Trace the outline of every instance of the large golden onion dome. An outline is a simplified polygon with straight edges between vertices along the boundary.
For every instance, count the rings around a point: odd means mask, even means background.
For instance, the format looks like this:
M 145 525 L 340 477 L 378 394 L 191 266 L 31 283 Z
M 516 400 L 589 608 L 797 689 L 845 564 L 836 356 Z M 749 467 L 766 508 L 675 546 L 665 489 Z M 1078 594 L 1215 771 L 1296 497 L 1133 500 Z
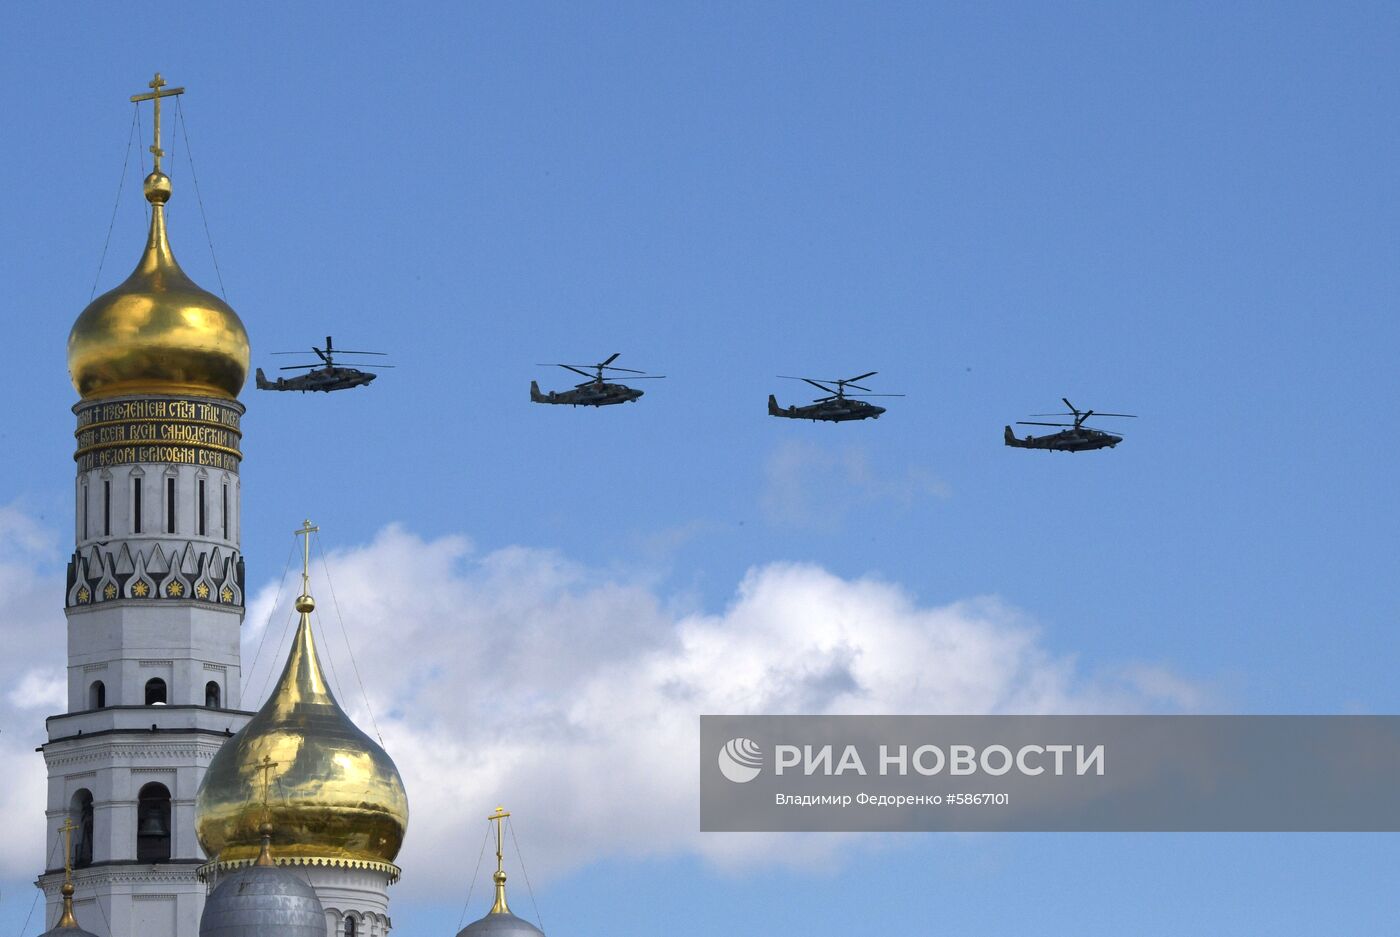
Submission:
M 224 301 L 196 285 L 177 264 L 167 238 L 164 207 L 172 192 L 169 178 L 157 168 L 145 181 L 145 194 L 152 207 L 148 242 L 138 266 L 123 283 L 92 301 L 76 320 L 68 340 L 68 365 L 72 382 L 84 400 L 133 393 L 191 394 L 235 398 L 246 381 L 250 360 L 249 338 L 240 318 Z
M 224 744 L 210 763 L 196 796 L 196 833 L 207 855 L 221 864 L 256 858 L 261 848 L 263 823 L 271 825 L 277 860 L 388 868 L 397 875 L 392 863 L 400 849 L 407 826 L 408 804 L 400 775 L 388 755 L 350 720 L 330 693 L 317 656 L 310 623 L 314 600 L 304 591 L 295 604 L 302 617 L 289 657 L 271 697 L 244 727 Z

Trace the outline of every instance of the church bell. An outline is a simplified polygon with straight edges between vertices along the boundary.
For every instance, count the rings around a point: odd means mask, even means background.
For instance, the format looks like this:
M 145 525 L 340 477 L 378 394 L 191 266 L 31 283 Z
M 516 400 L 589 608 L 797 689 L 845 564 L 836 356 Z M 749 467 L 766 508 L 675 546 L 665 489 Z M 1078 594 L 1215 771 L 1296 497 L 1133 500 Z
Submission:
M 148 811 L 139 823 L 138 835 L 144 837 L 164 837 L 169 835 L 169 829 L 159 811 Z

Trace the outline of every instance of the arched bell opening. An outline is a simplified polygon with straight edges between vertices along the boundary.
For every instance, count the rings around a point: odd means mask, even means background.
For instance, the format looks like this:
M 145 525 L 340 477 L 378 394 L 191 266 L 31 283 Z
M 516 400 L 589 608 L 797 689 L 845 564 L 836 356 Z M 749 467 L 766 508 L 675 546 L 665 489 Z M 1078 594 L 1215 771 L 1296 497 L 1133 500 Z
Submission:
M 138 797 L 137 836 L 137 860 L 145 862 L 157 862 L 168 861 L 171 857 L 171 794 L 163 784 L 153 782 L 141 787 Z
M 76 828 L 73 833 L 71 862 L 75 868 L 84 868 L 93 862 L 93 827 L 94 821 L 93 794 L 85 788 L 77 791 L 70 801 L 70 819 Z
M 151 678 L 145 685 L 145 705 L 149 706 L 158 705 L 165 705 L 167 701 L 167 684 L 162 678 Z

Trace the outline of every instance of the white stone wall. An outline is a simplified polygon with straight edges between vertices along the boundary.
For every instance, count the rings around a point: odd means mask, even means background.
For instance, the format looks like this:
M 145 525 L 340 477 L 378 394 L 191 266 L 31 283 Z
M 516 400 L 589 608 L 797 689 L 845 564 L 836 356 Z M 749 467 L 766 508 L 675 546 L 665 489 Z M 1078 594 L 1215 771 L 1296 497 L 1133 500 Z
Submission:
M 237 473 L 199 466 L 141 463 L 133 465 L 91 469 L 76 478 L 75 541 L 79 549 L 116 539 L 135 544 L 165 540 L 196 541 L 236 548 L 242 535 L 239 527 L 241 484 Z M 170 532 L 166 478 L 175 479 L 175 531 Z M 205 486 L 204 525 L 201 533 L 198 494 L 201 479 Z M 135 488 L 141 488 L 140 530 L 136 530 Z
M 345 937 L 345 919 L 352 916 L 356 923 L 355 937 L 386 937 L 390 928 L 387 891 L 390 881 L 386 873 L 374 870 L 317 866 L 293 866 L 299 874 L 303 874 L 315 890 L 325 912 L 327 921 L 327 937 Z
M 43 753 L 48 771 L 46 871 L 38 881 L 46 896 L 47 925 L 52 926 L 61 911 L 62 855 L 53 848 L 65 819 L 73 816 L 74 797 L 85 790 L 93 799 L 92 864 L 75 871 L 75 912 L 83 927 L 102 937 L 196 937 L 207 890 L 194 872 L 206 861 L 195 835 L 194 797 L 209 762 L 226 739 L 244 725 L 251 714 L 242 712 L 240 640 L 244 595 L 234 575 L 239 561 L 240 484 L 236 473 L 201 466 L 142 463 L 84 471 L 76 480 L 74 577 L 64 598 L 68 619 L 68 712 L 51 717 Z M 159 782 L 170 792 L 170 860 L 137 861 L 138 798 L 143 785 Z M 165 682 L 166 703 L 146 705 L 146 684 L 155 677 Z M 206 688 L 211 681 L 219 687 L 219 706 L 206 706 Z M 132 503 L 137 485 L 141 491 L 141 525 L 137 531 Z M 171 525 L 166 480 L 174 481 L 175 509 Z M 94 569 L 109 577 L 100 584 L 83 576 Z M 99 708 L 92 688 L 101 680 L 105 698 Z M 202 531 L 200 526 L 199 482 L 205 491 Z M 117 585 L 111 596 L 100 586 Z
M 98 679 L 104 683 L 106 706 L 144 706 L 146 683 L 154 677 L 166 681 L 168 705 L 205 706 L 207 683 L 219 684 L 222 709 L 238 709 L 241 704 L 241 664 L 240 643 L 242 608 L 195 601 L 163 599 L 158 601 L 122 600 L 68 609 L 68 637 L 69 713 L 91 710 L 92 686 Z
M 75 871 L 75 916 L 82 928 L 100 936 L 139 937 L 166 935 L 197 937 L 204 901 L 203 887 L 191 890 L 186 881 L 193 873 L 183 866 L 145 865 L 111 870 L 87 869 Z M 45 930 L 55 925 L 61 912 L 62 873 L 44 875 L 39 882 L 47 897 Z

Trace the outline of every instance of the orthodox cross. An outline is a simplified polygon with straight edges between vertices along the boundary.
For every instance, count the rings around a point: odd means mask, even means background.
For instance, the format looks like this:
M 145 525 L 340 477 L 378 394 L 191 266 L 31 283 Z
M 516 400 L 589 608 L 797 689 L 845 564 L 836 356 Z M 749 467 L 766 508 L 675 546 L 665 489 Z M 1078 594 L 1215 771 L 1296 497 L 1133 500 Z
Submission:
M 503 872 L 503 821 L 511 815 L 506 811 L 500 805 L 487 819 L 496 823 L 496 854 L 498 863 L 497 872 Z
M 64 861 L 65 873 L 65 880 L 71 883 L 72 861 L 72 849 L 71 834 L 80 828 L 74 824 L 71 817 L 65 817 L 64 825 L 59 829 L 64 835 L 65 863 Z
M 74 888 L 72 880 L 72 864 L 71 833 L 78 828 L 73 822 L 71 816 L 65 818 L 65 823 L 60 829 L 64 833 L 65 841 L 65 879 L 61 890 L 63 897 L 63 909 L 59 920 L 55 926 L 55 930 L 79 929 L 78 924 L 73 914 L 73 900 Z
M 166 88 L 166 83 L 160 74 L 156 73 L 153 81 L 147 84 L 153 90 L 147 93 L 131 96 L 130 100 L 134 103 L 150 100 L 154 105 L 154 144 L 149 148 L 154 158 L 154 173 L 161 173 L 161 158 L 165 155 L 160 146 L 161 138 L 161 98 L 183 94 L 185 89 L 181 87 L 173 88 Z
M 302 595 L 309 595 L 309 558 L 310 534 L 319 531 L 319 527 L 311 524 L 310 519 L 305 519 L 302 528 L 294 531 L 294 535 L 304 537 L 304 550 L 302 580 L 303 580 Z
M 270 784 L 270 773 L 273 768 L 277 767 L 279 763 L 271 760 L 270 756 L 265 754 L 263 759 L 258 765 L 257 769 L 262 775 L 262 804 L 263 808 L 264 822 L 267 822 L 268 812 L 268 800 Z
M 487 820 L 494 822 L 496 827 L 496 847 L 497 869 L 493 877 L 495 885 L 495 899 L 491 913 L 509 913 L 509 908 L 506 901 L 505 890 L 506 875 L 503 870 L 503 824 L 505 819 L 511 815 L 499 805 Z

